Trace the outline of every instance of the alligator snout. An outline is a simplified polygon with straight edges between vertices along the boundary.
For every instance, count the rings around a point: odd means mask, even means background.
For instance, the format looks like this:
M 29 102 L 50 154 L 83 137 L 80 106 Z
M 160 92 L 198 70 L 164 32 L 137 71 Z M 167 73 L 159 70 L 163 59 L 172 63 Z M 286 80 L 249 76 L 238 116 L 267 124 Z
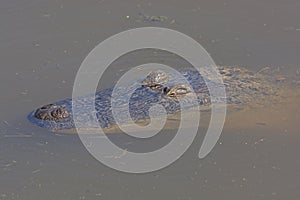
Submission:
M 59 121 L 70 117 L 70 114 L 68 110 L 66 110 L 65 106 L 57 105 L 53 104 L 49 104 L 44 106 L 43 106 L 39 108 L 35 111 L 34 116 L 39 119 L 44 120 Z

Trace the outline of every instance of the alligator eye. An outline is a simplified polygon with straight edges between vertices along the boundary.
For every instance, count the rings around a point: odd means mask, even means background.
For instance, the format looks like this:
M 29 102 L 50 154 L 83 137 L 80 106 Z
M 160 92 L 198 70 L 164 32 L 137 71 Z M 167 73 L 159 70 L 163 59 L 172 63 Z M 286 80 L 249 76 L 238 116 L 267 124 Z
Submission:
M 170 97 L 182 97 L 187 94 L 191 91 L 189 87 L 185 85 L 179 85 L 174 87 L 170 89 L 168 90 L 170 91 L 166 91 L 166 94 Z
M 185 88 L 178 88 L 176 91 L 177 94 L 179 95 L 183 95 L 188 93 L 188 90 Z
M 168 94 L 170 90 L 170 88 L 168 87 L 164 87 L 163 89 L 163 93 L 166 94 Z

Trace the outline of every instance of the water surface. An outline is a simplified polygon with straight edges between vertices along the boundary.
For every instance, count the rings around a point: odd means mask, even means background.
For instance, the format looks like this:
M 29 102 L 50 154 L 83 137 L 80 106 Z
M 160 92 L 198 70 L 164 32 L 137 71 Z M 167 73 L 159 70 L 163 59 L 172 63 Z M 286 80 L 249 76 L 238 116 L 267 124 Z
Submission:
M 282 66 L 281 71 L 290 71 L 295 75 L 299 67 L 300 37 L 300 4 L 297 0 L 283 1 L 273 1 L 269 0 L 240 2 L 236 0 L 222 1 L 194 1 L 176 2 L 167 0 L 159 3 L 155 1 L 101 1 L 91 0 L 82 2 L 67 0 L 60 1 L 30 0 L 23 1 L 9 0 L 0 2 L 0 58 L 1 62 L 0 87 L 1 92 L 0 135 L 0 199 L 154 199 L 299 199 L 300 175 L 299 153 L 300 148 L 299 125 L 299 97 L 297 92 L 291 93 L 284 102 L 257 109 L 250 109 L 240 112 L 233 113 L 227 117 L 225 127 L 219 142 L 209 156 L 202 160 L 197 157 L 205 129 L 200 129 L 196 140 L 183 157 L 170 166 L 157 172 L 139 175 L 125 174 L 108 168 L 97 161 L 89 154 L 80 141 L 78 136 L 51 132 L 37 127 L 28 122 L 26 117 L 29 112 L 42 105 L 66 98 L 71 97 L 73 82 L 77 71 L 85 56 L 100 42 L 112 35 L 131 28 L 147 26 L 158 26 L 178 30 L 192 37 L 205 47 L 218 65 L 243 66 L 255 71 L 267 66 L 273 67 Z M 116 63 L 108 76 L 109 81 L 118 73 L 134 62 L 129 60 Z M 147 15 L 158 15 L 167 16 L 167 20 L 162 22 L 145 22 L 139 13 Z M 114 83 L 103 79 L 100 87 L 109 87 Z M 148 60 L 146 57 L 136 57 L 136 60 Z

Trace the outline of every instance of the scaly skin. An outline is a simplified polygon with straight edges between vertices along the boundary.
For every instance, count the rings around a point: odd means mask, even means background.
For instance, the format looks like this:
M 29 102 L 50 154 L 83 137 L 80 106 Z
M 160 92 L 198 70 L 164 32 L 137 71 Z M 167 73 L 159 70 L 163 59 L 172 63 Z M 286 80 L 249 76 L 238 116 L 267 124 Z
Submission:
M 130 94 L 130 85 L 138 85 L 138 89 L 136 89 L 130 99 L 129 106 L 131 117 L 134 121 L 144 120 L 149 118 L 149 108 L 154 104 L 160 103 L 166 110 L 168 114 L 174 114 L 185 108 L 180 108 L 178 97 L 188 101 L 190 92 L 194 91 L 198 98 L 199 107 L 210 104 L 209 91 L 203 78 L 196 70 L 186 69 L 180 71 L 192 87 L 179 83 L 171 85 L 172 77 L 160 70 L 152 72 L 143 80 L 139 80 L 132 84 L 115 89 L 120 98 L 116 100 L 118 107 L 125 110 L 127 103 L 123 100 L 125 95 Z M 238 105 L 244 105 L 252 101 L 258 101 L 269 95 L 278 96 L 272 84 L 267 78 L 260 74 L 256 74 L 241 68 L 237 68 L 219 67 L 226 90 L 226 100 L 227 104 Z M 38 126 L 53 130 L 75 129 L 72 113 L 72 99 L 67 99 L 50 104 L 37 109 L 29 114 L 28 119 Z M 109 128 L 115 125 L 116 123 L 112 115 L 111 106 L 111 102 L 112 88 L 108 88 L 96 93 L 95 105 L 97 120 L 102 128 Z M 82 116 L 90 114 L 85 112 L 86 103 L 92 101 L 92 94 L 76 99 L 82 111 Z M 80 128 L 90 128 L 96 126 L 86 121 L 81 121 Z M 221 86 L 212 80 L 207 80 L 216 87 Z M 121 123 L 125 123 L 129 120 L 121 117 Z M 158 117 L 161 114 L 157 113 Z

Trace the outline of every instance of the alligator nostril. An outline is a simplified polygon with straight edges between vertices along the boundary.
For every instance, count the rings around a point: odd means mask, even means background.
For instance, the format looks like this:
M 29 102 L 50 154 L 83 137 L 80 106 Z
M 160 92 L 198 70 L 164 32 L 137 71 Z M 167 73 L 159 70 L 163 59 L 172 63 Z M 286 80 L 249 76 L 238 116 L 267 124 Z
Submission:
M 59 105 L 50 104 L 43 106 L 35 111 L 34 115 L 37 119 L 46 120 L 58 121 L 69 117 L 70 115 L 68 111 L 67 110 L 63 104 L 63 106 Z

